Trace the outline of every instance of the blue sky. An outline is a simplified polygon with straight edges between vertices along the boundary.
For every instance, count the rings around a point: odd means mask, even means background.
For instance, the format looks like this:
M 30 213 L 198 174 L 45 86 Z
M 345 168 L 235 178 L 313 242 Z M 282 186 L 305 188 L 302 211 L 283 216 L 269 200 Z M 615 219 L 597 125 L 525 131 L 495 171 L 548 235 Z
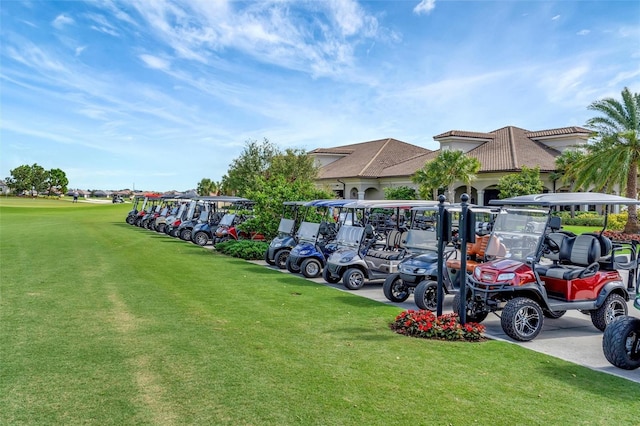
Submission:
M 3 0 L 0 4 L 0 179 L 22 163 L 65 170 L 72 188 L 99 189 L 188 190 L 205 177 L 219 181 L 248 140 L 268 139 L 282 149 L 330 147 L 390 137 L 431 149 L 439 149 L 432 136 L 451 130 L 490 131 L 512 124 L 532 131 L 583 124 L 594 114 L 586 108 L 593 100 L 619 96 L 625 86 L 640 93 L 640 1 L 419 1 L 284 0 L 272 1 L 179 0 L 17 1 Z

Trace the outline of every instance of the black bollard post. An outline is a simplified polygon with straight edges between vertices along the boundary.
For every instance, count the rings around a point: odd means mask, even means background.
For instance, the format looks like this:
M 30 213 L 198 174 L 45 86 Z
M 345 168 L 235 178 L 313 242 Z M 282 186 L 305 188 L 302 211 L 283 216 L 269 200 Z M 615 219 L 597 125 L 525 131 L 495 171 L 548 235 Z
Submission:
M 438 199 L 439 203 L 438 226 L 438 254 L 437 277 L 437 316 L 442 316 L 444 295 L 443 280 L 443 274 L 445 273 L 443 265 L 444 263 L 444 249 L 450 237 L 444 234 L 448 232 L 446 224 L 448 220 L 445 216 L 445 208 L 444 204 L 446 199 L 444 195 L 440 195 Z
M 466 273 L 467 241 L 469 237 L 467 234 L 468 205 L 469 197 L 465 192 L 461 197 L 461 211 L 459 221 L 459 235 L 461 258 L 461 262 L 459 274 L 459 284 L 460 300 L 459 311 L 460 323 L 464 325 L 466 322 L 466 284 L 467 278 Z

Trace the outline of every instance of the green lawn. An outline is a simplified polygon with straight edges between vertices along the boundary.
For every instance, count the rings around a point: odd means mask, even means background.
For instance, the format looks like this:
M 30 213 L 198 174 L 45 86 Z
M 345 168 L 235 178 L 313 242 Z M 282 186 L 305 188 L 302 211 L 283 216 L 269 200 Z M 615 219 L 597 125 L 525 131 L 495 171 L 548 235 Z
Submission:
M 400 309 L 216 253 L 198 246 L 125 224 L 124 219 L 131 205 L 72 203 L 67 201 L 0 199 L 0 424 L 177 424 L 281 425 L 290 424 L 342 425 L 443 424 L 463 425 L 562 424 L 638 424 L 640 385 L 502 342 L 458 343 L 412 339 L 392 333 L 387 326 Z

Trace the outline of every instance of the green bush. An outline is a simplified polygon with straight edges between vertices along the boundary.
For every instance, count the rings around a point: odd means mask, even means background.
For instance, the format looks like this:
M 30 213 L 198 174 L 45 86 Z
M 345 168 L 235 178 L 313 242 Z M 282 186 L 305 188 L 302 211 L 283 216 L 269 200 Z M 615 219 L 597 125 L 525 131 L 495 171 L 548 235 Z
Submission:
M 576 211 L 573 218 L 571 217 L 571 213 L 563 211 L 554 213 L 554 215 L 561 217 L 563 225 L 586 226 L 602 226 L 603 224 L 604 217 L 596 212 L 592 212 Z
M 628 212 L 616 214 L 610 214 L 608 220 L 607 225 L 607 229 L 620 231 L 623 230 L 626 223 L 628 219 Z
M 242 258 L 248 260 L 258 260 L 263 259 L 269 244 L 263 241 L 245 240 L 227 240 L 229 241 L 222 242 L 215 245 L 216 250 L 224 254 L 235 257 Z

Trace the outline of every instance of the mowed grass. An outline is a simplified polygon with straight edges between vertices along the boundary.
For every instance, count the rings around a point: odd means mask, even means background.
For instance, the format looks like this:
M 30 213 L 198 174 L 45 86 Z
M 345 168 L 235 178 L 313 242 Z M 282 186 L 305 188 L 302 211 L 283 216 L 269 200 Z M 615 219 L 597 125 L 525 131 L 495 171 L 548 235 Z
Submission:
M 392 333 L 387 326 L 400 309 L 243 261 L 227 257 L 186 242 L 127 225 L 123 222 L 130 205 L 96 205 L 63 201 L 1 199 L 0 204 L 0 424 L 176 424 L 282 425 L 287 424 L 341 425 L 444 424 L 462 425 L 637 424 L 639 384 L 590 370 L 504 342 L 457 343 L 412 339 Z

